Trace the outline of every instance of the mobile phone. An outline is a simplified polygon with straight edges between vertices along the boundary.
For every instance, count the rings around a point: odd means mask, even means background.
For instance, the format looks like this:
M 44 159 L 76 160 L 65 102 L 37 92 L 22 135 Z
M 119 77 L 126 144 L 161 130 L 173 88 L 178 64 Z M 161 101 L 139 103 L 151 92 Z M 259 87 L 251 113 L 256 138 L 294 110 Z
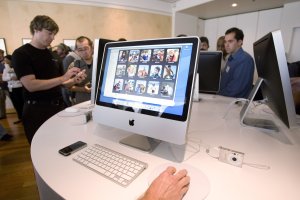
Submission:
M 63 148 L 59 150 L 59 153 L 65 156 L 67 156 L 81 149 L 82 149 L 88 145 L 86 143 L 81 141 L 78 141 L 74 143 Z
M 80 68 L 81 63 L 80 60 L 75 60 L 74 63 L 74 67 L 76 67 Z
M 84 85 L 87 86 L 89 88 L 91 88 L 92 84 L 91 86 L 91 82 L 89 82 Z
M 75 60 L 74 63 L 74 67 L 77 67 L 81 69 L 85 67 L 87 64 L 82 60 Z

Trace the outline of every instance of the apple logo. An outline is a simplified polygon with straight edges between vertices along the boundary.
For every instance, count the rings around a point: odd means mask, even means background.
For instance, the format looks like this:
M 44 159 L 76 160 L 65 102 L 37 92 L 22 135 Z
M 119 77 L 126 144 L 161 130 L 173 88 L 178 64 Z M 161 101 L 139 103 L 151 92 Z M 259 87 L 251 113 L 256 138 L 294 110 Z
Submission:
M 134 126 L 134 119 L 130 119 L 129 121 L 129 125 L 132 126 Z

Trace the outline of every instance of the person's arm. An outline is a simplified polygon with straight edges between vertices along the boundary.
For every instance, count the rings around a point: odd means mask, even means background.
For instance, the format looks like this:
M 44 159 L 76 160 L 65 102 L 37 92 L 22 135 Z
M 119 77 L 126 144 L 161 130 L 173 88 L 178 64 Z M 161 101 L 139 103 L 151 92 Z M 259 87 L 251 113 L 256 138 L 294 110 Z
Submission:
M 69 89 L 76 84 L 78 84 L 82 82 L 82 81 L 86 79 L 87 75 L 85 72 L 87 71 L 85 69 L 81 71 L 82 72 L 77 73 L 75 77 L 74 78 L 70 78 L 70 79 L 62 83 L 64 84 L 61 84 Z
M 45 90 L 55 87 L 62 84 L 67 87 L 73 84 L 78 83 L 83 80 L 86 76 L 85 73 L 79 73 L 81 69 L 73 67 L 75 68 L 70 69 L 62 76 L 46 80 L 36 79 L 35 75 L 28 75 L 21 77 L 20 81 L 21 81 L 23 85 L 28 91 L 33 92 Z M 73 79 L 71 78 L 74 77 Z
M 293 96 L 294 100 L 295 106 L 300 106 L 300 77 L 294 77 L 296 78 L 291 78 L 291 83 Z
M 80 86 L 74 85 L 68 89 L 73 92 L 83 92 L 90 93 L 91 92 L 91 88 L 86 86 L 87 85 L 83 86 Z
M 145 193 L 144 196 L 139 199 L 140 200 L 181 200 L 188 190 L 189 188 L 190 178 L 191 177 L 187 176 L 187 170 L 181 170 L 176 173 L 176 169 L 173 167 L 169 167 L 159 175 L 151 184 Z
M 8 71 L 9 73 L 10 67 L 6 65 L 5 66 L 5 67 L 3 71 L 2 78 L 3 81 L 10 81 L 11 80 L 11 76 L 10 78 Z

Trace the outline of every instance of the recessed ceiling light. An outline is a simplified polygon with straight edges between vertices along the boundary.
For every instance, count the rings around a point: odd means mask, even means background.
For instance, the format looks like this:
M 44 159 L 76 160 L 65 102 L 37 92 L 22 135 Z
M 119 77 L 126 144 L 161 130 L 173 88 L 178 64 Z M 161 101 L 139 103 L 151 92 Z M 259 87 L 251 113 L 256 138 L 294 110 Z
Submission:
M 237 3 L 234 3 L 230 6 L 234 7 L 237 7 Z

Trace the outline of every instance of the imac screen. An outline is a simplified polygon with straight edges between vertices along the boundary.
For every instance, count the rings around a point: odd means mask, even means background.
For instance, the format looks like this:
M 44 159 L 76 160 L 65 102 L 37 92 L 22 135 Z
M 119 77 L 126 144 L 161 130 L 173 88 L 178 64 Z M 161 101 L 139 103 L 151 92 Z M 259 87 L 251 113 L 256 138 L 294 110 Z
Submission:
M 221 64 L 222 60 L 222 52 L 220 51 L 201 51 L 199 57 L 198 65 L 199 83 L 199 92 L 216 94 L 219 90 L 220 84 Z
M 278 117 L 287 127 L 293 127 L 296 123 L 296 119 L 294 102 L 292 94 L 290 79 L 288 71 L 287 63 L 285 55 L 285 51 L 281 33 L 281 31 L 275 31 L 269 33 L 254 43 L 254 55 L 259 79 L 256 84 L 249 97 L 250 99 L 254 99 L 253 98 L 259 88 L 260 88 L 264 99 L 263 101 L 268 105 Z
M 169 117 L 178 120 L 186 121 L 187 115 L 187 107 L 189 103 L 190 94 L 188 90 L 192 85 L 194 68 L 189 67 L 195 58 L 192 54 L 194 44 L 190 41 L 180 43 L 180 39 L 171 39 L 164 41 L 157 41 L 133 42 L 113 43 L 106 48 L 105 57 L 102 70 L 100 87 L 98 93 L 97 104 L 120 109 L 130 110 L 134 112 L 134 109 L 139 109 L 142 113 L 152 115 L 163 117 Z
M 198 37 L 188 37 L 184 38 L 177 38 L 159 39 L 139 41 L 115 42 L 106 44 L 101 71 L 96 103 L 94 114 L 97 122 L 108 124 L 115 127 L 121 128 L 156 138 L 182 144 L 186 132 L 182 130 L 180 142 L 174 138 L 166 137 L 156 131 L 164 131 L 153 128 L 166 128 L 171 135 L 171 129 L 179 129 L 173 122 L 183 122 L 182 124 L 187 124 L 191 102 L 194 77 L 197 67 L 197 60 L 199 41 Z M 101 116 L 100 108 L 105 109 L 105 116 L 100 121 Z M 109 122 L 109 118 L 112 113 L 114 113 L 112 117 L 113 122 Z M 132 124 L 135 119 L 135 125 Z M 176 131 L 172 133 L 176 135 Z M 172 128 L 167 126 L 173 126 Z

